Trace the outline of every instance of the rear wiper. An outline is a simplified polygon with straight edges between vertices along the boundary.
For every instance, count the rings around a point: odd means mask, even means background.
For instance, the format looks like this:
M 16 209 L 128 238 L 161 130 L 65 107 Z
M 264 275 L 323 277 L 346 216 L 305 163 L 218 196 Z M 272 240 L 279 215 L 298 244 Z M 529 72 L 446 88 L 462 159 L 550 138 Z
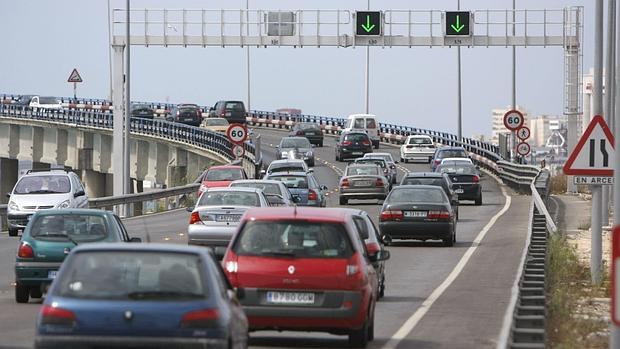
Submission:
M 175 291 L 140 291 L 138 292 L 130 292 L 127 296 L 131 299 L 159 298 L 185 297 L 200 298 L 204 295 L 189 292 Z
M 57 233 L 48 233 L 44 235 L 47 237 L 63 237 L 70 241 L 71 242 L 76 246 L 79 244 L 72 238 L 67 234 Z

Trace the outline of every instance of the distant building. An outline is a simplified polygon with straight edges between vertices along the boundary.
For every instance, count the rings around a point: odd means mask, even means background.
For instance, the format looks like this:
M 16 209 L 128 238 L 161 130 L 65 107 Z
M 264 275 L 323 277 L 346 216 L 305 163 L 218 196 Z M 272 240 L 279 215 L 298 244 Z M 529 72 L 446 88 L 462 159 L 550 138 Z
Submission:
M 511 131 L 504 126 L 503 119 L 505 113 L 512 109 L 511 107 L 507 107 L 504 109 L 492 109 L 492 129 L 491 140 L 490 140 L 492 144 L 498 145 L 499 141 L 499 134 L 510 134 Z M 527 125 L 528 123 L 528 112 L 519 106 L 517 106 L 517 110 L 521 111 L 524 117 L 524 124 Z
M 540 115 L 529 120 L 528 126 L 529 126 L 531 132 L 530 139 L 530 145 L 537 147 L 546 147 L 553 134 L 559 132 L 563 128 L 565 128 L 566 120 L 565 116 Z

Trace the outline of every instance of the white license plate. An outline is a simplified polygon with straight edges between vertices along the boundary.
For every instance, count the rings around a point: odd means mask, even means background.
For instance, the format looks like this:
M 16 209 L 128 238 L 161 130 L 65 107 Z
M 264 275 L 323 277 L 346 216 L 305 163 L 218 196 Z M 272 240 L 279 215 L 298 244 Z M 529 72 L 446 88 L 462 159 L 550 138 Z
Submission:
M 352 155 L 363 155 L 363 152 L 352 152 Z
M 306 135 L 316 135 L 315 132 L 306 132 Z
M 285 292 L 284 292 L 267 292 L 267 302 L 273 304 L 314 304 L 315 297 L 314 293 Z
M 236 222 L 240 221 L 241 215 L 217 215 L 215 219 L 219 222 Z
M 57 275 L 57 271 L 48 271 L 48 278 L 51 279 L 55 279 L 56 275 Z
M 353 182 L 354 186 L 361 187 L 367 187 L 372 185 L 372 182 L 370 181 L 355 181 L 357 182 Z
M 456 188 L 455 193 L 460 194 L 464 193 L 464 190 L 462 189 L 457 189 Z
M 422 218 L 428 217 L 427 216 L 427 211 L 405 211 L 404 214 L 405 217 Z

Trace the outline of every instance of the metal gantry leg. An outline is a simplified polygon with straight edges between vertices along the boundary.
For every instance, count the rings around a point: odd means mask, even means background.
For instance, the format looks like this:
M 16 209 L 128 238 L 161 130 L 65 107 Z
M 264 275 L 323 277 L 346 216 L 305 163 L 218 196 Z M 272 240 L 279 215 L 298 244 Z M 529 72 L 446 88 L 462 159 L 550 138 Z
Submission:
M 124 117 L 124 96 L 124 45 L 113 45 L 113 61 L 114 65 L 113 74 L 113 91 L 112 95 L 113 115 L 113 168 L 113 196 L 123 195 L 124 190 L 124 185 L 123 168 L 124 164 L 122 155 L 124 139 L 123 135 Z

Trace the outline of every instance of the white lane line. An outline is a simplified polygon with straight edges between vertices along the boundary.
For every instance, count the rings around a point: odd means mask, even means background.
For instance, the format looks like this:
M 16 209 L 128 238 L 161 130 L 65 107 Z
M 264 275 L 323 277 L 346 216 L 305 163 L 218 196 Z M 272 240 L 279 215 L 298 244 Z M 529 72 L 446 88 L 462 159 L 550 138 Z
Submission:
M 495 215 L 489 221 L 479 233 L 473 242 L 471 248 L 470 246 L 452 271 L 448 276 L 431 294 L 422 304 L 406 321 L 381 349 L 394 349 L 398 346 L 400 342 L 408 336 L 436 301 L 456 279 L 462 271 L 475 251 L 479 246 L 481 242 L 491 228 L 502 215 L 510 209 L 511 201 L 511 196 L 507 195 L 506 191 L 503 186 L 500 186 L 502 193 L 506 200 L 503 208 Z

